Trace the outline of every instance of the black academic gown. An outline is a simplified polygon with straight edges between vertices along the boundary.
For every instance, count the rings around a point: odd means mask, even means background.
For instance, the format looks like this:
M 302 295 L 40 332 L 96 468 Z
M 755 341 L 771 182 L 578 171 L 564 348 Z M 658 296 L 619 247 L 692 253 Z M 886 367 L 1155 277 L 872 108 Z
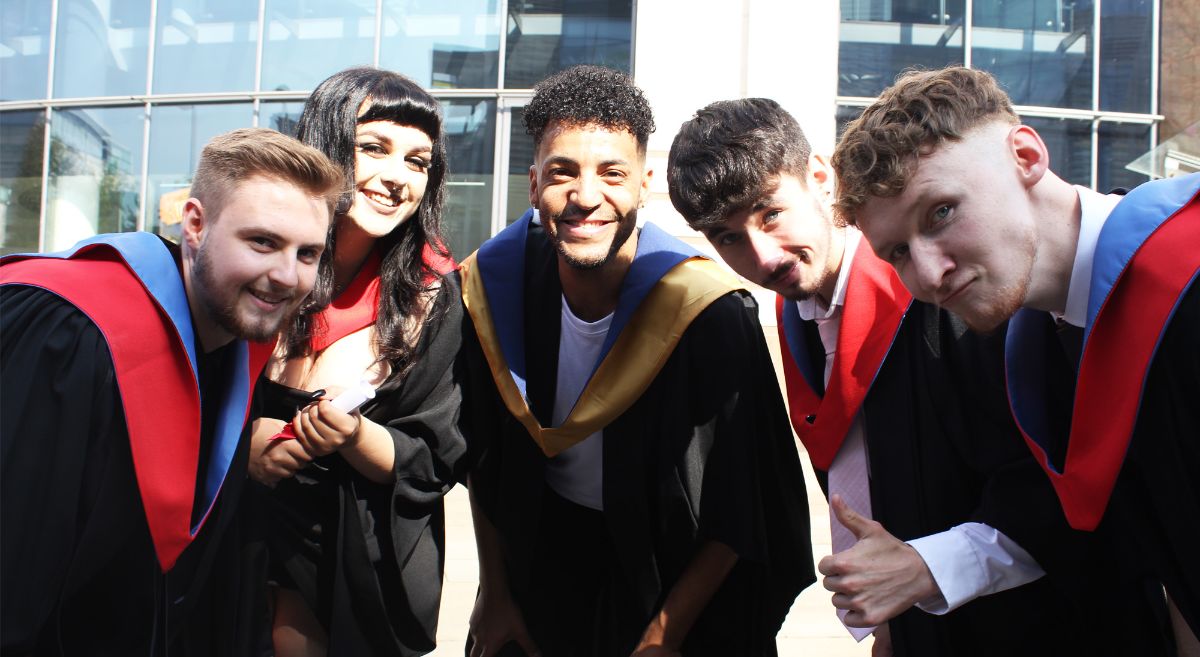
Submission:
M 242 583 L 228 595 L 243 602 L 242 616 L 249 620 L 245 635 L 235 638 L 238 653 L 262 653 L 269 644 L 270 618 L 264 606 L 267 579 L 299 591 L 329 634 L 329 655 L 422 655 L 434 650 L 445 560 L 445 521 L 443 497 L 464 475 L 466 444 L 457 427 L 462 399 L 456 357 L 461 343 L 462 308 L 457 280 L 445 279 L 436 302 L 446 312 L 426 324 L 417 345 L 417 363 L 403 376 L 390 376 L 362 408 L 363 415 L 384 426 L 393 437 L 396 451 L 393 481 L 383 485 L 368 480 L 336 453 L 319 459 L 272 490 L 253 482 L 243 512 Z M 297 407 L 287 394 L 292 389 L 263 380 L 263 416 L 291 420 Z
M 542 547 L 569 541 L 570 530 L 540 522 L 549 494 L 545 481 L 546 456 L 500 402 L 468 316 L 463 338 L 470 371 L 468 440 L 481 459 L 472 475 L 474 497 L 500 534 L 512 593 L 544 655 L 628 655 L 701 543 L 711 539 L 726 544 L 739 555 L 738 563 L 695 624 L 682 649 L 685 655 L 774 655 L 774 638 L 797 593 L 814 580 L 804 483 L 796 449 L 751 296 L 736 291 L 717 300 L 696 318 L 643 396 L 603 430 L 603 511 L 587 529 L 604 547 L 581 545 L 579 553 Z M 550 425 L 555 393 L 561 311 L 555 252 L 537 227 L 527 241 L 525 308 L 529 403 L 543 427 Z M 558 608 L 587 607 L 589 617 L 561 619 L 569 629 L 546 622 Z
M 1015 589 L 978 598 L 941 617 L 913 608 L 888 623 L 896 656 L 1128 655 L 1140 657 L 1165 653 L 1163 619 L 1150 607 L 1143 584 L 1114 575 L 1115 564 L 1086 534 L 1069 530 L 1048 480 L 1034 461 L 1011 420 L 1003 387 L 1003 331 L 984 337 L 970 332 L 953 314 L 914 301 L 863 404 L 874 519 L 903 541 L 938 533 L 963 522 L 981 522 L 998 529 L 1027 550 L 1050 575 Z M 819 372 L 824 352 L 814 322 L 804 322 L 809 353 L 818 357 Z M 824 486 L 825 473 L 817 472 Z
M 102 333 L 79 309 L 51 293 L 25 286 L 7 286 L 0 293 L 0 388 L 0 446 L 3 527 L 0 533 L 0 569 L 3 585 L 1 634 L 4 654 L 63 655 L 149 655 L 182 654 L 180 635 L 208 577 L 244 480 L 248 432 L 244 432 L 215 506 L 197 536 L 165 576 L 159 568 L 135 478 L 123 406 L 115 383 L 112 359 Z M 200 356 L 201 386 L 207 384 L 206 367 L 219 367 L 224 350 Z
M 1200 285 L 1193 283 L 1178 305 L 1150 365 L 1133 434 L 1112 495 L 1096 533 L 1116 547 L 1126 569 L 1140 577 L 1162 581 L 1194 633 L 1200 635 L 1200 527 L 1200 338 Z M 1078 337 L 1073 341 L 1047 341 L 1064 349 L 1047 357 L 1052 387 L 1059 401 L 1050 407 L 1057 412 L 1058 430 L 1053 435 L 1067 436 L 1080 344 Z M 1062 464 L 1062 445 L 1054 461 Z

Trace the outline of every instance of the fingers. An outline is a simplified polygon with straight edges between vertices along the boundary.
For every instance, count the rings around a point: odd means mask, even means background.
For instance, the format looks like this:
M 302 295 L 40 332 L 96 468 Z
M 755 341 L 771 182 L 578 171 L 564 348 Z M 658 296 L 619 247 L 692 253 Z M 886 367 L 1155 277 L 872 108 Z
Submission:
M 540 657 L 540 651 L 534 643 L 523 624 L 516 629 L 514 639 L 529 657 Z
M 831 496 L 830 505 L 838 522 L 848 529 L 856 538 L 860 540 L 871 534 L 880 524 L 862 516 L 850 507 L 838 493 Z

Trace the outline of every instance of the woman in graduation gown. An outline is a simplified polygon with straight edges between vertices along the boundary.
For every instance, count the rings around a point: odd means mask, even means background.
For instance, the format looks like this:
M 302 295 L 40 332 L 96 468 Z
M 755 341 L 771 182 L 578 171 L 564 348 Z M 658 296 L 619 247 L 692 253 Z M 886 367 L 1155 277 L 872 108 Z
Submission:
M 444 561 L 444 495 L 461 475 L 466 446 L 456 426 L 461 398 L 453 368 L 460 341 L 461 308 L 457 283 L 442 275 L 453 268 L 440 228 L 446 173 L 445 140 L 439 103 L 406 77 L 370 67 L 340 71 L 319 85 L 307 102 L 297 126 L 298 139 L 324 152 L 345 169 L 349 191 L 335 218 L 330 253 L 308 306 L 281 341 L 260 390 L 264 409 L 252 438 L 250 474 L 261 485 L 259 503 L 246 520 L 263 528 L 265 549 L 254 555 L 271 584 L 262 594 L 276 655 L 422 655 L 434 649 Z M 328 402 L 335 393 L 363 385 L 376 391 L 358 413 L 343 413 Z M 286 425 L 296 437 L 277 437 Z M 311 402 L 319 389 L 326 392 L 321 402 Z

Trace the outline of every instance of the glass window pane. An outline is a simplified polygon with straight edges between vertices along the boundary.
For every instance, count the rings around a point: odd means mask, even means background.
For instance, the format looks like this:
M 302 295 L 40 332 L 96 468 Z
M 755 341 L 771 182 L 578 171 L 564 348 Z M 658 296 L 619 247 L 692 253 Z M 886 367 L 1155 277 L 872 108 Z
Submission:
M 39 218 L 41 202 L 45 115 L 43 111 L 0 112 L 0 254 L 37 251 L 39 238 Z
M 470 254 L 491 235 L 496 106 L 495 100 L 443 100 L 449 171 L 443 226 L 453 254 L 458 260 Z
M 150 1 L 65 0 L 60 0 L 56 42 L 54 88 L 54 97 L 84 97 L 145 94 L 146 86 Z
M 534 145 L 532 136 L 527 134 L 523 121 L 523 107 L 516 107 L 511 110 L 511 119 L 509 139 L 509 156 L 507 186 L 507 206 L 505 214 L 506 224 L 516 221 L 530 208 L 529 197 L 529 170 L 534 161 Z
M 3 9 L 0 13 L 0 101 L 38 99 L 46 97 L 49 55 L 50 3 L 45 0 L 5 0 Z
M 251 126 L 253 117 L 251 104 L 204 104 L 198 105 L 153 106 L 151 116 L 148 171 L 148 200 L 145 229 L 177 241 L 180 236 L 180 206 L 187 196 L 193 173 L 203 148 L 213 136 L 238 128 Z
M 66 249 L 80 240 L 97 234 L 135 230 L 140 207 L 140 186 L 144 108 L 138 107 L 57 110 L 52 114 L 48 193 L 46 251 Z
M 266 32 L 263 55 L 261 90 L 276 90 L 309 91 L 330 75 L 350 66 L 371 64 L 374 58 L 375 0 L 266 0 Z
M 1092 108 L 1092 48 L 1093 4 L 1091 0 L 1076 0 L 1064 3 L 1059 0 L 1009 0 L 995 3 L 975 3 L 974 10 L 972 40 L 972 66 L 993 73 L 1015 104 L 1073 108 Z
M 256 47 L 258 36 L 258 4 L 243 0 L 159 0 L 153 89 L 155 93 L 186 93 L 253 90 Z
M 290 102 L 260 102 L 258 126 L 270 128 L 291 136 L 295 136 L 298 121 L 305 103 L 301 101 L 292 101 Z
M 1070 183 L 1091 187 L 1091 121 L 1050 118 L 1021 117 L 1022 123 L 1033 127 L 1043 139 L 1050 154 L 1050 169 L 1060 177 Z
M 491 0 L 384 0 L 380 66 L 403 73 L 427 89 L 472 88 L 494 88 L 498 85 L 497 75 L 499 40 L 499 19 L 497 1 Z
M 1150 81 L 1151 77 L 1152 5 L 1151 0 L 1104 0 L 1101 5 L 1100 78 L 1100 110 L 1147 113 L 1151 111 Z
M 1127 165 L 1150 150 L 1150 125 L 1145 125 L 1101 122 L 1098 132 L 1098 168 L 1096 189 L 1104 193 L 1119 187 L 1130 189 L 1149 180 L 1148 176 L 1125 169 Z
M 505 88 L 529 88 L 550 74 L 577 64 L 595 64 L 627 72 L 631 72 L 632 42 L 632 0 L 540 0 L 536 2 L 510 3 L 507 24 Z
M 963 0 L 842 0 L 839 42 L 839 95 L 873 97 L 892 84 L 899 73 L 908 68 L 938 69 L 950 64 L 963 64 Z
M 835 114 L 837 140 L 839 141 L 848 123 L 859 117 L 864 109 L 863 107 L 838 106 Z

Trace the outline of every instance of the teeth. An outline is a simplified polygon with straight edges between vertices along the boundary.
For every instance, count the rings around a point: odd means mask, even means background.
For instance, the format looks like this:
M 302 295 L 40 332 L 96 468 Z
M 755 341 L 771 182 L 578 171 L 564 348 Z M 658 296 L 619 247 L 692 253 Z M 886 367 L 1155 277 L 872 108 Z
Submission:
M 375 202 L 388 207 L 396 207 L 397 203 L 393 196 L 383 194 L 370 190 L 362 190 L 362 193 L 367 196 Z

